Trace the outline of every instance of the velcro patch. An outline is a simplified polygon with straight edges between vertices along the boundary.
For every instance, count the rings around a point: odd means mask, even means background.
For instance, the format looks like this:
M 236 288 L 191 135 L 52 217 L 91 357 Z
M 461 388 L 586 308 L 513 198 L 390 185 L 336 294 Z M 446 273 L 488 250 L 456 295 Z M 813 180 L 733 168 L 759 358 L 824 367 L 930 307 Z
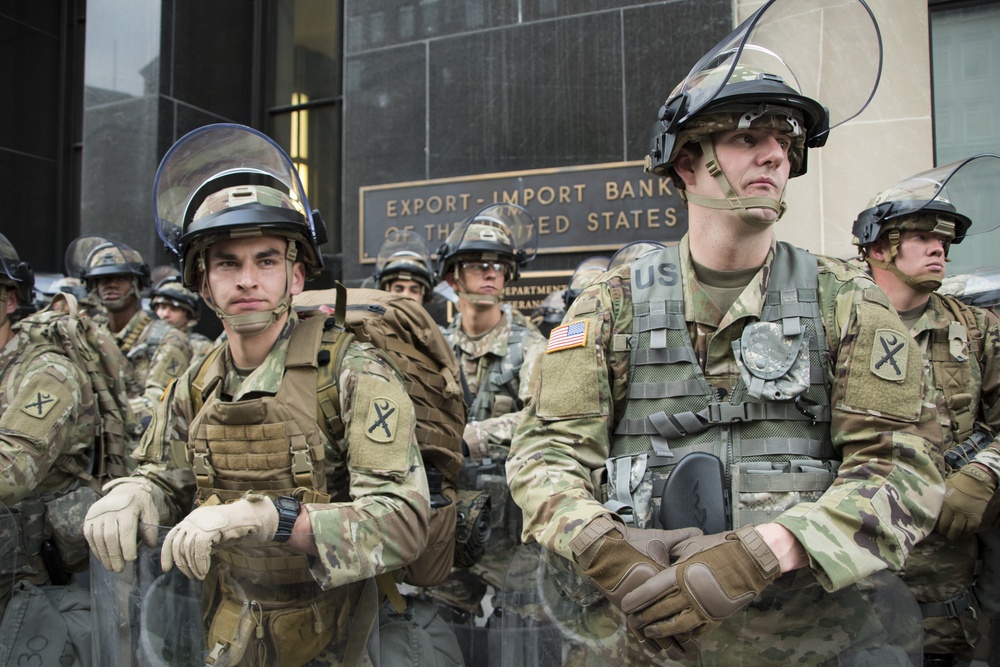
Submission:
M 587 337 L 589 325 L 589 320 L 579 320 L 557 327 L 551 331 L 546 352 L 551 353 L 556 351 L 585 346 L 587 341 Z
M 382 443 L 391 442 L 395 439 L 399 412 L 397 404 L 388 398 L 380 397 L 371 401 L 366 422 L 366 436 L 373 441 Z
M 37 391 L 33 397 L 28 403 L 21 406 L 21 411 L 34 418 L 43 419 L 58 402 L 58 397 L 47 392 Z
M 909 337 L 890 329 L 878 329 L 875 334 L 871 358 L 871 372 L 882 379 L 892 381 L 902 381 L 906 378 Z

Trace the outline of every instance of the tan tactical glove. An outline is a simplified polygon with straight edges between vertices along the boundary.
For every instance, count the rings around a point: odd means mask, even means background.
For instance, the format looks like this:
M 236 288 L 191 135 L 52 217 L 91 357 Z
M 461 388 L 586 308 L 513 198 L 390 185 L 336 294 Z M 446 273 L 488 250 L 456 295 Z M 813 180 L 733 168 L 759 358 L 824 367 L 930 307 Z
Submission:
M 685 540 L 701 535 L 701 531 L 696 528 L 687 528 L 675 530 L 639 529 L 629 528 L 605 515 L 592 521 L 583 532 L 571 542 L 571 547 L 585 575 L 592 579 L 599 590 L 619 609 L 623 609 L 623 599 L 632 591 L 643 585 L 647 580 L 669 567 L 671 549 Z M 640 632 L 635 634 L 642 643 L 647 638 Z
M 953 542 L 967 537 L 978 531 L 990 501 L 997 489 L 997 484 L 991 473 L 970 462 L 954 472 L 946 479 L 946 490 L 943 504 L 936 527 L 937 531 Z
M 92 550 L 106 569 L 119 573 L 123 571 L 126 563 L 136 560 L 138 536 L 148 547 L 155 547 L 158 535 L 158 526 L 168 515 L 163 492 L 154 482 L 144 477 L 125 477 L 108 482 L 102 489 L 106 495 L 98 500 L 90 508 L 84 521 L 84 534 Z
M 277 531 L 279 516 L 272 500 L 262 495 L 248 494 L 243 499 L 226 505 L 203 506 L 196 509 L 170 531 L 165 539 L 161 554 L 161 566 L 164 571 L 170 570 L 175 563 L 180 571 L 190 578 L 204 580 L 209 570 L 212 548 L 241 538 L 250 544 L 260 544 L 271 540 Z
M 701 651 L 698 643 L 690 639 L 710 632 L 724 619 L 747 605 L 781 573 L 778 558 L 751 525 L 736 531 L 692 538 L 674 547 L 670 555 L 678 558 L 677 564 L 660 572 L 627 594 L 622 601 L 622 610 L 627 614 L 630 627 L 664 648 L 671 660 L 692 659 Z

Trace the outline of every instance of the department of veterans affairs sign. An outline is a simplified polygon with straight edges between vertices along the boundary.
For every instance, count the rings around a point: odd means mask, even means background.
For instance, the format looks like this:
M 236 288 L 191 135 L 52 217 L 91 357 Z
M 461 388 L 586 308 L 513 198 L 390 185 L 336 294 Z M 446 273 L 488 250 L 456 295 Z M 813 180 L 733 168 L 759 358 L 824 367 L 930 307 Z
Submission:
M 501 202 L 519 204 L 531 213 L 537 224 L 538 254 L 580 252 L 608 253 L 631 241 L 652 240 L 668 243 L 679 241 L 687 227 L 687 213 L 670 180 L 643 172 L 641 161 L 564 168 L 487 174 L 466 177 L 360 187 L 359 231 L 361 263 L 375 263 L 380 245 L 389 233 L 402 229 L 411 230 L 422 235 L 434 252 L 455 225 L 486 206 Z

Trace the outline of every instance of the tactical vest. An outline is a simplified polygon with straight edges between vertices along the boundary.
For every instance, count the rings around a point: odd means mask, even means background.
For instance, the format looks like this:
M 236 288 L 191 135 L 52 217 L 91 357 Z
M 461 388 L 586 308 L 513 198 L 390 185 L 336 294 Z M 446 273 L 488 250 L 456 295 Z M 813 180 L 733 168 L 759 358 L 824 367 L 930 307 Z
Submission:
M 637 527 L 662 527 L 660 500 L 671 471 L 685 455 L 695 452 L 710 453 L 722 461 L 732 527 L 768 522 L 797 503 L 815 500 L 833 483 L 838 464 L 830 436 L 829 366 L 824 327 L 819 308 L 816 259 L 813 255 L 783 243 L 778 243 L 760 320 L 746 322 L 742 336 L 732 344 L 742 375 L 727 397 L 708 382 L 696 358 L 684 316 L 683 289 L 678 248 L 674 245 L 641 257 L 632 266 L 632 294 L 634 313 L 630 358 L 630 380 L 626 408 L 613 437 L 606 492 L 606 506 L 627 516 L 630 507 Z
M 154 319 L 143 311 L 143 314 L 151 321 L 145 326 L 136 328 L 137 333 L 134 338 L 131 336 L 123 342 L 122 351 L 131 362 L 143 358 L 151 359 L 165 336 L 173 327 L 164 320 Z M 149 331 L 142 342 L 135 344 L 143 331 Z
M 347 501 L 346 464 L 332 461 L 329 470 L 338 472 L 343 482 L 327 477 L 326 439 L 317 423 L 316 392 L 319 361 L 316 351 L 324 334 L 324 318 L 311 318 L 297 323 L 289 342 L 283 379 L 277 395 L 252 396 L 236 401 L 223 399 L 220 388 L 226 371 L 223 353 L 211 354 L 206 360 L 207 370 L 198 372 L 190 390 L 204 401 L 190 425 L 187 452 L 197 480 L 197 505 L 232 502 L 251 490 L 272 497 L 295 494 L 304 503 L 330 503 L 329 487 L 343 489 L 335 501 Z M 335 619 L 349 617 L 342 613 L 353 600 L 345 599 L 345 589 L 321 590 L 312 577 L 306 555 L 281 543 L 253 547 L 237 544 L 213 549 L 217 567 L 213 569 L 223 598 L 209 630 L 209 644 L 215 655 L 247 650 L 243 625 L 257 623 L 256 637 L 272 642 L 269 661 L 281 644 L 292 645 L 300 641 L 302 628 L 312 628 L 317 634 L 309 639 L 319 651 L 347 628 L 337 626 Z M 258 606 L 257 621 L 246 614 L 246 605 Z M 291 624 L 287 614 L 297 614 L 303 617 Z M 285 637 L 283 627 L 293 633 Z M 264 659 L 260 664 L 276 664 Z
M 516 317 L 512 311 L 505 313 L 511 319 L 511 327 L 506 356 L 502 357 L 490 353 L 491 361 L 468 412 L 469 422 L 481 421 L 524 409 L 518 394 L 520 380 L 519 376 L 524 360 L 524 341 L 530 329 Z M 461 360 L 463 352 L 455 341 L 452 346 L 457 358 Z M 461 322 L 457 322 L 452 333 L 452 340 L 455 340 L 454 332 L 459 328 Z M 504 369 L 504 361 L 509 363 L 509 368 Z
M 932 300 L 941 305 L 941 310 L 952 319 L 949 326 L 930 330 L 928 349 L 936 387 L 943 393 L 950 420 L 954 444 L 961 443 L 972 434 L 978 408 L 979 392 L 973 394 L 969 390 L 973 383 L 971 368 L 973 361 L 981 365 L 983 331 L 979 330 L 975 315 L 970 307 L 956 299 L 932 295 Z

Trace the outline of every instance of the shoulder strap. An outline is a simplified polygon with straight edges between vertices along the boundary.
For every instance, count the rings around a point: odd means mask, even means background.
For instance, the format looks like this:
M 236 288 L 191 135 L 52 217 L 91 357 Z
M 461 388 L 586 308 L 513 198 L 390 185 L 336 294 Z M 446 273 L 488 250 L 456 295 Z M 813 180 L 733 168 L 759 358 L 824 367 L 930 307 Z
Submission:
M 221 373 L 217 371 L 215 375 L 211 375 L 211 370 L 218 364 L 226 345 L 218 345 L 209 352 L 200 362 L 197 370 L 191 382 L 190 391 L 193 408 L 193 415 L 198 414 L 203 406 L 206 394 L 213 388 L 215 383 L 221 378 Z

